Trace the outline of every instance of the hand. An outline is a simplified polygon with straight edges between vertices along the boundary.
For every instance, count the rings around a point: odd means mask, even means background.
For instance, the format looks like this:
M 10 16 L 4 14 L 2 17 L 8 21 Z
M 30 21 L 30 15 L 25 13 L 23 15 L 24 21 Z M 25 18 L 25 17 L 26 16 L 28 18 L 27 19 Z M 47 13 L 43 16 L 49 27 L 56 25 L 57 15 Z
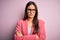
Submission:
M 39 39 L 38 35 L 36 35 L 36 39 Z
M 16 32 L 17 36 L 23 36 L 21 32 L 17 32 L 17 34 Z

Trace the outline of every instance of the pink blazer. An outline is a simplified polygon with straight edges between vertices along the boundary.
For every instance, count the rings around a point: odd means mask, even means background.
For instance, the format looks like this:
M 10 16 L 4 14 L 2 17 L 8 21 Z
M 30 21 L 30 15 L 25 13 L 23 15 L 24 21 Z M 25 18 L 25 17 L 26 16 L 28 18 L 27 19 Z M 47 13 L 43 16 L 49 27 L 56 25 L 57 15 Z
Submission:
M 17 25 L 16 30 L 14 36 L 14 40 L 37 40 L 36 37 L 36 36 L 37 35 L 33 34 L 32 33 L 34 29 L 33 26 L 31 30 L 31 34 L 32 35 L 28 36 L 28 26 L 27 22 L 29 21 L 26 20 L 22 21 L 24 20 L 19 20 Z M 46 40 L 46 34 L 44 26 L 44 22 L 41 20 L 39 20 L 39 29 L 40 27 L 38 34 L 37 34 L 39 38 L 38 40 Z M 23 35 L 24 36 L 18 36 L 17 37 L 16 32 L 20 32 L 21 31 Z

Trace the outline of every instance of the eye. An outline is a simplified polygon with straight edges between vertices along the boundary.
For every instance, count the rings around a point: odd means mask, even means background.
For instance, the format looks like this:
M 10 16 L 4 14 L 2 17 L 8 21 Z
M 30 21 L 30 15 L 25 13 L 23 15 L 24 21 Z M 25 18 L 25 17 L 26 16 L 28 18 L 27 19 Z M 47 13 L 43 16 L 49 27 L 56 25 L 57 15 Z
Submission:
M 29 11 L 36 11 L 36 9 L 26 9 Z

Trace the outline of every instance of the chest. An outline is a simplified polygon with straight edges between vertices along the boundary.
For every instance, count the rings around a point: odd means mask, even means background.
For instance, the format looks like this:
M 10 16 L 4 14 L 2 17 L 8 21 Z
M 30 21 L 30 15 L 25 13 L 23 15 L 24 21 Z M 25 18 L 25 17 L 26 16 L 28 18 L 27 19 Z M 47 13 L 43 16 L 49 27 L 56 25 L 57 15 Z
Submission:
M 22 32 L 24 35 L 28 35 L 28 31 L 30 34 L 32 34 L 33 30 L 33 25 L 30 23 L 25 23 L 23 24 L 22 25 Z M 28 30 L 28 29 L 29 29 L 30 30 Z M 30 32 L 31 32 L 32 33 L 30 33 Z

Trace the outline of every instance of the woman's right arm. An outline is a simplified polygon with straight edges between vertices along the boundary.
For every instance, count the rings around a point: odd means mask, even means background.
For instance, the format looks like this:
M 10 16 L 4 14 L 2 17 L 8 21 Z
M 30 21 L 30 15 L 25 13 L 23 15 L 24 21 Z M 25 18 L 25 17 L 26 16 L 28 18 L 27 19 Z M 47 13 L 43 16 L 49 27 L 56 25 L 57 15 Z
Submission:
M 22 20 L 18 21 L 17 25 L 14 36 L 14 40 L 22 40 L 23 38 L 23 36 L 21 32 L 22 32 L 21 25 L 21 21 Z

